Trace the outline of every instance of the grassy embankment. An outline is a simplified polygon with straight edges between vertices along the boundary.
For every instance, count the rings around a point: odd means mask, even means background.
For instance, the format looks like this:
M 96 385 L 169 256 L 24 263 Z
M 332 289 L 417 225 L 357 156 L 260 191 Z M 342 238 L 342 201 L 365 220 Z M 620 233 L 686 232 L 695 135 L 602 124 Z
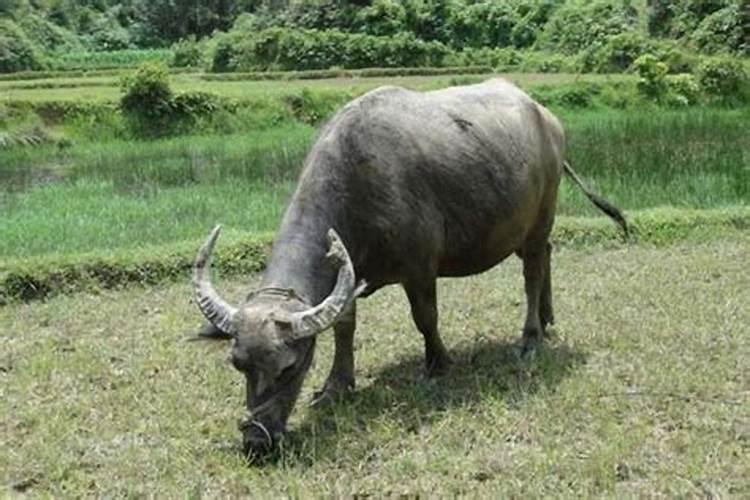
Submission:
M 0 376 L 1 479 L 10 492 L 58 496 L 353 496 L 422 496 L 614 498 L 675 497 L 747 498 L 750 493 L 750 397 L 746 368 L 750 353 L 750 281 L 745 264 L 750 260 L 750 242 L 746 232 L 734 239 L 659 248 L 633 246 L 615 250 L 562 248 L 554 255 L 553 276 L 557 324 L 547 345 L 530 365 L 518 362 L 513 349 L 524 315 L 520 262 L 514 258 L 488 273 L 467 279 L 440 281 L 442 334 L 457 363 L 449 375 L 433 382 L 421 378 L 422 340 L 410 321 L 405 297 L 398 288 L 387 289 L 360 303 L 356 355 L 357 390 L 352 399 L 327 410 L 311 410 L 304 403 L 323 381 L 332 360 L 332 336 L 321 335 L 316 360 L 290 424 L 293 432 L 276 462 L 248 467 L 239 455 L 236 422 L 242 412 L 243 378 L 225 362 L 226 344 L 187 343 L 184 338 L 199 322 L 198 312 L 187 299 L 185 282 L 164 287 L 58 297 L 42 303 L 10 305 L 1 309 Z M 246 276 L 235 281 L 217 280 L 218 286 L 230 300 L 243 297 L 249 284 Z

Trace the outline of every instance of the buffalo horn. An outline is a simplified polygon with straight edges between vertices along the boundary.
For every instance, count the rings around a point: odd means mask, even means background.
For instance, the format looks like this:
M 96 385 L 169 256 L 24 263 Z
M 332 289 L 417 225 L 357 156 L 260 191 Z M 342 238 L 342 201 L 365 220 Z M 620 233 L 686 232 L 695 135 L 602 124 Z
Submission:
M 338 268 L 338 274 L 337 281 L 331 294 L 318 305 L 306 310 L 292 315 L 291 325 L 295 338 L 301 338 L 317 334 L 331 327 L 350 304 L 365 288 L 365 282 L 356 287 L 354 268 L 349 255 L 339 236 L 332 228 L 328 232 L 330 248 L 326 256 L 333 265 Z
M 192 280 L 196 302 L 204 316 L 215 326 L 224 332 L 231 335 L 235 334 L 232 324 L 232 318 L 238 309 L 230 305 L 221 298 L 211 284 L 209 270 L 213 249 L 221 229 L 221 225 L 217 225 L 212 231 L 199 250 L 194 262 Z

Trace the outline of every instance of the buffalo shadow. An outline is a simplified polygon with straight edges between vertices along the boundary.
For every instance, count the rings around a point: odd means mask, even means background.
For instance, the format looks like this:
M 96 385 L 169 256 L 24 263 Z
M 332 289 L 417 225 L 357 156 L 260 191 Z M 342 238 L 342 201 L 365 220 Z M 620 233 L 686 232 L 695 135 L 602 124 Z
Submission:
M 336 441 L 347 433 L 358 434 L 368 427 L 368 422 L 387 413 L 390 420 L 409 432 L 418 432 L 421 427 L 439 419 L 446 410 L 474 405 L 487 398 L 503 400 L 511 407 L 538 392 L 540 388 L 550 389 L 556 386 L 586 361 L 586 355 L 575 347 L 560 341 L 545 342 L 530 360 L 521 359 L 517 342 L 483 338 L 477 341 L 463 342 L 450 351 L 454 363 L 446 375 L 432 379 L 424 377 L 424 358 L 422 353 L 392 361 L 369 372 L 357 372 L 359 388 L 343 401 L 309 411 L 302 422 L 291 429 L 285 439 L 281 450 L 264 462 L 277 462 L 292 458 L 297 463 L 312 465 L 313 461 L 337 453 Z M 314 439 L 315 453 L 310 453 L 311 443 Z

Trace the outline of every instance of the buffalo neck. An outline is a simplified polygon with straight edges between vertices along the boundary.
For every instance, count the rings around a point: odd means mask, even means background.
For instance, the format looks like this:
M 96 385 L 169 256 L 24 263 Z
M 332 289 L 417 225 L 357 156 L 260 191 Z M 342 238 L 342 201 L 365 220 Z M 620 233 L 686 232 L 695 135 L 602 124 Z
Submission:
M 298 188 L 287 210 L 275 238 L 270 258 L 260 287 L 277 287 L 291 289 L 312 305 L 322 302 L 334 287 L 338 271 L 326 259 L 329 243 L 327 237 L 328 230 L 336 225 L 336 215 L 331 213 L 322 193 Z

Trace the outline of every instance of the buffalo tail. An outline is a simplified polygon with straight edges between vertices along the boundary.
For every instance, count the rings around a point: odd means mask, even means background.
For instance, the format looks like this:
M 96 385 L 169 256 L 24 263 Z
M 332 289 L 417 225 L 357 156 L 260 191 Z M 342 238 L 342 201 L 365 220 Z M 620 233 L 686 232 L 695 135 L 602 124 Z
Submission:
M 569 162 L 564 161 L 563 165 L 566 174 L 570 176 L 576 184 L 584 193 L 591 202 L 620 226 L 626 238 L 629 236 L 629 229 L 628 224 L 623 214 L 619 209 L 603 198 L 589 190 L 573 169 Z

